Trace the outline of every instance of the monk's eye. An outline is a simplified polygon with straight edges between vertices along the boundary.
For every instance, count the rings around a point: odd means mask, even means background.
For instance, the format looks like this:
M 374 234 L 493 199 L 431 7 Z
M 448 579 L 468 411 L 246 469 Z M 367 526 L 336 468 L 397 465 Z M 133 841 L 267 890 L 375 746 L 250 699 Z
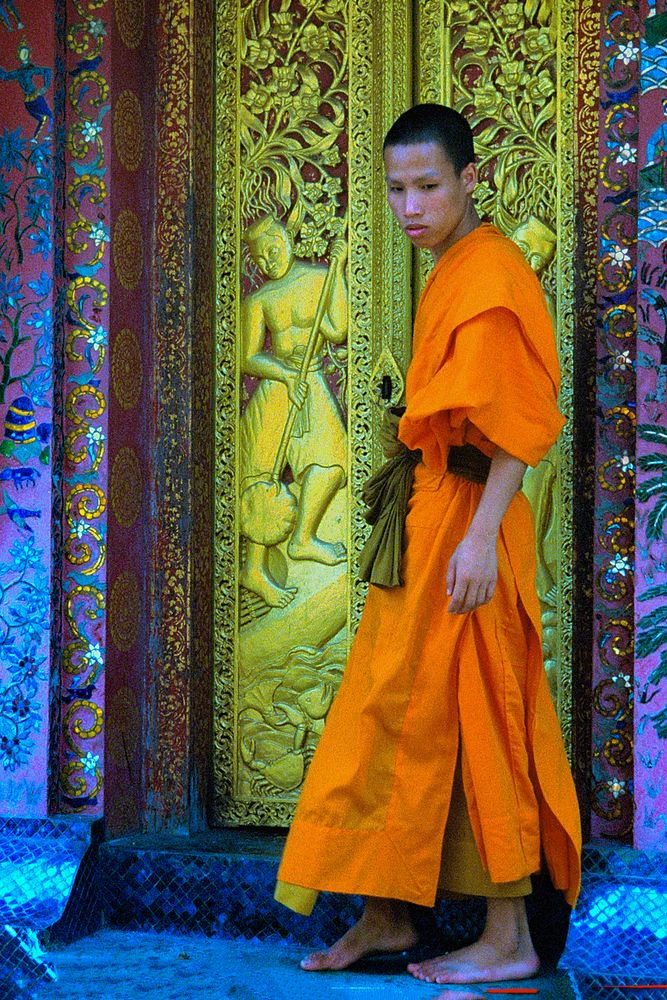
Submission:
M 434 190 L 439 186 L 435 183 L 431 183 L 433 184 L 426 184 L 422 185 L 422 189 L 425 190 Z

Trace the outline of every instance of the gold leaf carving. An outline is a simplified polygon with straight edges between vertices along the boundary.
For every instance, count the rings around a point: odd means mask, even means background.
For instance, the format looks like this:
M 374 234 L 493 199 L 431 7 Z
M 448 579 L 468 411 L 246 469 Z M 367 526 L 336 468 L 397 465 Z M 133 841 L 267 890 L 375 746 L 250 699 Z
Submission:
M 138 634 L 140 618 L 140 591 L 136 574 L 130 571 L 122 571 L 115 579 L 111 585 L 109 598 L 108 619 L 111 637 L 114 644 L 120 652 L 127 652 L 135 645 Z
M 119 449 L 114 458 L 110 474 L 109 492 L 112 511 L 118 522 L 123 528 L 129 528 L 135 523 L 141 509 L 143 484 L 142 469 L 136 452 L 133 448 L 125 446 Z
M 141 394 L 143 382 L 143 374 L 141 348 L 136 335 L 132 329 L 125 327 L 120 330 L 112 342 L 111 349 L 111 383 L 116 399 L 123 410 L 129 410 L 138 404 Z
M 343 544 L 355 559 L 367 528 L 355 503 L 348 516 L 341 502 L 359 495 L 360 485 L 370 472 L 373 440 L 371 367 L 385 342 L 404 371 L 410 334 L 410 254 L 401 235 L 390 224 L 379 165 L 382 135 L 409 95 L 408 8 L 386 3 L 387 18 L 377 19 L 370 0 L 360 3 L 218 3 L 217 230 L 226 233 L 218 248 L 218 350 L 216 568 L 216 817 L 223 823 L 288 824 L 295 799 L 346 658 L 350 623 L 354 627 L 363 603 L 364 590 L 344 561 L 332 566 L 290 558 L 289 541 L 272 546 L 265 566 L 279 586 L 306 588 L 316 579 L 323 610 L 310 615 L 309 633 L 304 633 L 298 595 L 288 610 L 267 607 L 257 593 L 235 582 L 245 574 L 253 531 L 239 498 L 249 499 L 243 477 L 246 466 L 243 422 L 253 397 L 269 379 L 239 371 L 236 341 L 245 317 L 257 307 L 277 310 L 290 301 L 312 318 L 324 277 L 336 270 L 345 233 L 350 253 L 343 280 L 334 274 L 333 299 L 347 287 L 347 337 L 317 348 L 309 381 L 314 399 L 335 399 L 351 433 L 343 464 L 348 481 L 325 516 L 331 520 L 323 540 Z M 269 228 L 267 243 L 279 257 L 287 233 L 299 272 L 299 296 L 292 298 L 262 258 L 257 222 Z M 269 364 L 282 354 L 275 319 L 269 319 L 273 334 L 263 350 Z M 279 471 L 283 490 L 299 498 L 301 486 Z M 235 53 L 230 28 L 238 19 L 243 26 L 239 51 Z M 333 413 L 321 426 L 336 437 Z M 290 498 L 283 492 L 284 516 L 289 519 Z M 307 419 L 321 420 L 319 403 Z M 372 320 L 385 307 L 385 323 Z M 234 197 L 241 206 L 240 217 L 234 213 Z M 241 275 L 235 288 L 228 275 Z

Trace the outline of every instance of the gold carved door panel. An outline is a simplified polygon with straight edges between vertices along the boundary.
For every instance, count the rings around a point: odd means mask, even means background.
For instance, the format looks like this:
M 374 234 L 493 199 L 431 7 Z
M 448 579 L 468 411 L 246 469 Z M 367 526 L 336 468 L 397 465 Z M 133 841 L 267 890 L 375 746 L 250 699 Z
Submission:
M 556 114 L 556 83 L 570 69 L 557 41 L 567 30 L 548 2 L 478 4 L 477 0 L 429 3 L 311 0 L 218 0 L 217 78 L 217 408 L 215 818 L 221 824 L 287 825 L 341 675 L 365 595 L 354 569 L 366 533 L 359 500 L 361 484 L 382 459 L 375 439 L 381 411 L 380 384 L 393 403 L 400 400 L 408 362 L 413 306 L 427 263 L 414 257 L 386 208 L 381 162 L 382 137 L 396 115 L 416 99 L 446 100 L 472 115 L 478 137 L 482 175 L 479 206 L 522 245 L 541 274 L 557 311 L 565 371 L 565 409 L 569 409 L 571 346 L 568 339 L 571 278 L 565 263 L 572 238 L 567 101 Z M 570 440 L 568 436 L 527 485 L 546 544 L 540 549 L 540 583 L 550 677 L 565 729 L 569 715 L 569 497 Z
M 360 486 L 380 457 L 374 441 L 381 408 L 375 385 L 389 375 L 392 400 L 400 399 L 410 337 L 410 254 L 388 216 L 378 152 L 388 124 L 410 101 L 411 12 L 402 4 L 366 2 L 270 0 L 218 3 L 217 129 L 218 343 L 216 576 L 215 815 L 219 823 L 287 824 L 338 683 L 365 596 L 353 570 L 365 528 L 358 499 Z

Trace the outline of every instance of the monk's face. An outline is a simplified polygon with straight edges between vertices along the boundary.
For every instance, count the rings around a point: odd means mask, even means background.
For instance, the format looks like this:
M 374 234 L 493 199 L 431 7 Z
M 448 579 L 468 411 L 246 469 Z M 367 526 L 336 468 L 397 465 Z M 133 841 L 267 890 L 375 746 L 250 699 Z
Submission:
M 436 261 L 448 248 L 473 229 L 479 222 L 471 196 L 477 180 L 476 165 L 468 164 L 458 176 L 453 165 L 440 144 L 436 142 L 424 142 L 415 144 L 390 146 L 385 150 L 384 159 L 389 205 L 404 232 L 415 246 L 429 249 Z

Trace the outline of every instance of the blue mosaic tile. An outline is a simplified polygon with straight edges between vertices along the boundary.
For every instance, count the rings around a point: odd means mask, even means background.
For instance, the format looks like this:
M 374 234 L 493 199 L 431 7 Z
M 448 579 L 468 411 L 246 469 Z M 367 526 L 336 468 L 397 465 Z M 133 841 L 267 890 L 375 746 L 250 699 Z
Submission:
M 101 845 L 100 853 L 106 925 L 126 929 L 193 933 L 247 941 L 284 942 L 314 949 L 329 944 L 357 919 L 362 902 L 357 898 L 322 894 L 312 916 L 305 919 L 275 903 L 272 895 L 282 838 L 276 835 L 251 834 L 241 831 L 221 831 L 198 838 L 131 838 Z M 665 855 L 650 854 L 618 846 L 594 843 L 585 847 L 583 888 L 579 904 L 573 915 L 563 966 L 583 976 L 606 976 L 654 978 L 667 975 L 667 860 Z M 445 949 L 472 941 L 478 936 L 484 921 L 484 903 L 478 899 L 440 902 L 430 927 Z
M 44 955 L 38 935 L 61 919 L 66 910 L 82 861 L 91 844 L 91 821 L 77 818 L 38 820 L 0 819 L 0 997 L 20 996 L 36 981 L 54 979 L 54 968 Z
M 273 894 L 281 840 L 277 840 L 264 856 L 256 850 L 255 856 L 215 853 L 208 849 L 193 851 L 187 844 L 197 844 L 197 837 L 177 848 L 171 839 L 162 851 L 157 846 L 142 850 L 140 838 L 101 845 L 101 876 L 104 887 L 104 913 L 106 925 L 126 929 L 198 933 L 248 941 L 279 941 L 314 948 L 326 946 L 357 920 L 361 910 L 360 898 L 322 894 L 311 917 L 305 918 L 276 903 Z M 460 900 L 442 904 L 430 925 L 445 947 L 448 942 L 473 941 L 483 925 L 484 906 L 480 901 Z M 252 848 L 252 837 L 244 834 L 244 842 Z
M 587 845 L 584 855 L 584 876 L 580 900 L 573 914 L 564 962 L 568 968 L 596 974 L 618 975 L 620 979 L 664 981 L 667 976 L 667 855 L 656 852 L 643 852 L 620 846 Z

